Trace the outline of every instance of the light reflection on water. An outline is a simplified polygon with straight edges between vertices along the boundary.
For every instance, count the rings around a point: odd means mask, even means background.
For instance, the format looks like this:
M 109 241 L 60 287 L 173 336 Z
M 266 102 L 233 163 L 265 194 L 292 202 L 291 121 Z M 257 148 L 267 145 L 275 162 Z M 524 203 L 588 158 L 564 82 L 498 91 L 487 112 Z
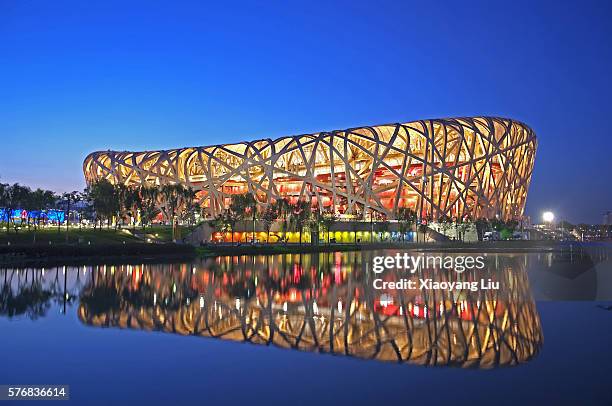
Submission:
M 429 290 L 421 289 L 382 291 L 373 289 L 372 282 L 376 276 L 368 269 L 374 255 L 394 255 L 395 251 L 378 252 L 359 252 L 222 257 L 182 264 L 108 265 L 0 270 L 0 316 L 11 318 L 27 317 L 33 319 L 44 317 L 53 307 L 64 313 L 74 305 L 80 322 L 93 327 L 143 330 L 206 337 L 383 361 L 403 362 L 416 365 L 488 368 L 516 365 L 530 360 L 537 355 L 543 344 L 543 333 L 532 290 L 534 283 L 544 298 L 554 298 L 567 291 L 579 298 L 601 294 L 598 283 L 599 273 L 610 261 L 606 253 L 599 256 L 551 253 L 537 254 L 487 254 L 485 270 L 459 273 L 445 270 L 422 268 L 412 275 L 392 271 L 386 274 L 385 279 L 430 278 L 436 281 L 477 281 L 483 278 L 499 282 L 499 290 Z M 568 289 L 572 283 L 580 289 Z
M 611 303 L 595 303 L 589 298 L 605 296 L 604 282 L 611 269 L 608 254 L 593 252 L 572 257 L 573 253 L 487 254 L 487 271 L 457 275 L 445 271 L 424 269 L 417 275 L 439 280 L 489 278 L 500 281 L 500 291 L 462 292 L 377 292 L 370 287 L 374 275 L 365 270 L 373 255 L 394 254 L 387 252 L 221 258 L 185 264 L 117 265 L 15 270 L 0 269 L 0 341 L 3 345 L 0 383 L 21 384 L 44 383 L 71 384 L 71 396 L 77 404 L 149 404 L 174 403 L 246 404 L 263 397 L 271 403 L 311 404 L 296 384 L 321 397 L 321 404 L 401 403 L 408 399 L 438 403 L 563 404 L 611 404 L 609 387 L 604 384 L 612 360 L 609 348 Z M 433 368 L 411 368 L 404 364 L 437 366 Z M 314 356 L 313 352 L 331 353 L 344 356 Z M 588 299 L 589 301 L 548 301 L 552 299 Z

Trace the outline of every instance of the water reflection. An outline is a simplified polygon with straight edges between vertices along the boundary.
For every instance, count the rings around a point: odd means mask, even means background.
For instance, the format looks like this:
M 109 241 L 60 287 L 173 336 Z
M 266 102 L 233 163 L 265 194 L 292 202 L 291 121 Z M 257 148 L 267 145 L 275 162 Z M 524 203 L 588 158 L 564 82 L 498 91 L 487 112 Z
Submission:
M 457 274 L 424 269 L 414 276 L 438 280 L 491 278 L 501 283 L 498 291 L 402 291 L 382 292 L 372 289 L 372 275 L 361 266 L 368 258 L 360 253 L 327 253 L 316 255 L 296 255 L 218 258 L 195 264 L 126 266 L 102 266 L 90 268 L 86 283 L 81 289 L 78 316 L 83 323 L 93 326 L 137 329 L 216 338 L 362 358 L 434 366 L 454 366 L 486 368 L 515 365 L 529 360 L 536 355 L 542 344 L 542 331 L 522 257 L 504 256 L 498 259 L 498 269 L 484 272 Z
M 592 244 L 572 248 L 572 244 L 562 252 L 550 252 L 525 255 L 525 262 L 528 270 L 533 293 L 537 300 L 556 300 L 607 301 L 612 300 L 612 247 L 608 244 Z
M 117 376 L 119 394 L 135 398 L 144 396 L 132 389 L 134 375 L 155 383 L 155 365 L 181 366 L 196 354 L 204 358 L 216 373 L 195 373 L 182 367 L 163 377 L 163 390 L 148 393 L 153 404 L 168 391 L 184 396 L 179 403 L 190 402 L 190 392 L 205 385 L 212 403 L 227 401 L 227 383 L 234 378 L 261 386 L 261 379 L 284 379 L 283 371 L 295 365 L 295 353 L 246 346 L 241 351 L 233 341 L 341 355 L 373 361 L 345 362 L 336 357 L 305 354 L 314 369 L 333 369 L 334 385 L 354 389 L 342 392 L 340 403 L 357 402 L 371 395 L 371 389 L 355 387 L 356 377 L 366 374 L 376 387 L 397 386 L 408 381 L 437 381 L 441 372 L 452 387 L 444 393 L 461 393 L 467 382 L 465 371 L 450 371 L 444 368 L 414 368 L 383 364 L 377 361 L 402 362 L 415 365 L 490 368 L 524 365 L 496 372 L 478 373 L 483 381 L 481 398 L 495 399 L 501 380 L 514 379 L 523 390 L 504 395 L 514 404 L 526 396 L 542 399 L 554 392 L 557 399 L 570 399 L 577 403 L 596 403 L 609 396 L 597 377 L 606 376 L 606 338 L 610 335 L 608 303 L 543 303 L 539 300 L 555 297 L 545 290 L 556 284 L 563 289 L 585 285 L 585 295 L 601 294 L 602 279 L 610 274 L 610 256 L 605 253 L 578 261 L 570 255 L 553 253 L 511 254 L 487 254 L 489 272 L 457 276 L 424 268 L 417 277 L 431 277 L 439 280 L 490 278 L 500 282 L 499 292 L 432 292 L 415 290 L 380 293 L 370 288 L 374 276 L 365 271 L 365 264 L 372 263 L 366 254 L 333 254 L 247 258 L 226 258 L 189 264 L 64 267 L 41 269 L 0 269 L 0 337 L 6 348 L 3 361 L 5 380 L 27 382 L 33 370 L 38 376 L 62 376 L 82 393 L 96 392 L 99 382 L 111 372 Z M 109 404 L 114 396 L 98 390 L 98 403 Z M 540 315 L 547 335 L 546 352 L 538 355 L 543 343 Z M 317 389 L 318 373 L 306 384 Z M 247 350 L 250 368 L 240 368 Z M 216 366 L 229 364 L 237 367 L 224 372 Z M 408 393 L 389 391 L 399 401 Z M 233 400 L 244 403 L 251 399 L 246 395 Z M 560 374 L 571 378 L 562 383 L 556 377 Z M 82 371 L 87 359 L 87 374 Z M 177 349 L 168 353 L 168 346 Z
M 50 270 L 40 269 L 18 269 L 0 270 L 0 316 L 12 318 L 26 317 L 33 320 L 46 316 L 48 312 L 54 304 L 58 307 L 60 312 L 65 313 L 67 306 L 78 297 L 84 282 L 84 274 L 87 268 L 83 268 L 84 272 L 74 268 L 69 268 L 65 267 L 56 267 Z

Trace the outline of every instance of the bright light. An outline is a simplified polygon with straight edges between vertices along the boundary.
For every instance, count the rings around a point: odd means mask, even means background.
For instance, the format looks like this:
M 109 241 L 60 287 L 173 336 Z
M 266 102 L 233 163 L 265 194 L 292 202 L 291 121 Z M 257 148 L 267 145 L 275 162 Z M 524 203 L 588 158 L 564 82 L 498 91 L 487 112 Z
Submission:
M 542 218 L 544 222 L 551 223 L 554 219 L 555 218 L 554 213 L 550 211 L 547 211 L 542 214 Z

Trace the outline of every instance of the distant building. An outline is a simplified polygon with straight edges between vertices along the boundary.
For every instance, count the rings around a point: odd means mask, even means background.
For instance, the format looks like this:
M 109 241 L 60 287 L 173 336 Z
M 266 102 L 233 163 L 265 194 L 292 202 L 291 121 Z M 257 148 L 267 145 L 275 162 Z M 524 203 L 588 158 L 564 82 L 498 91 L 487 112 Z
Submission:
M 595 224 L 593 225 L 581 224 L 576 227 L 574 234 L 580 239 L 584 241 L 595 241 L 608 240 L 612 239 L 612 224 L 603 224 L 599 225 Z
M 603 220 L 602 224 L 605 225 L 612 225 L 612 211 L 606 211 L 603 216 Z

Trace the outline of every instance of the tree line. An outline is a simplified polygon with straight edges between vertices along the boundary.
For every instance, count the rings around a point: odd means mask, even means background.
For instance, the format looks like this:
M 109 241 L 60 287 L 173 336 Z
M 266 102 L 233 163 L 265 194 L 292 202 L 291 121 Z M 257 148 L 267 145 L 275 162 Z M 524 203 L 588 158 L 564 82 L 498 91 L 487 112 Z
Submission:
M 21 185 L 19 183 L 9 184 L 0 183 L 0 206 L 3 210 L 2 218 L 0 219 L 6 228 L 7 234 L 12 226 L 16 233 L 19 225 L 23 225 L 23 218 L 18 225 L 13 217 L 14 210 L 25 210 L 26 214 L 25 220 L 28 228 L 32 227 L 37 228 L 49 220 L 40 213 L 51 210 L 60 210 L 60 200 L 65 199 L 70 199 L 72 195 L 78 192 L 72 192 L 59 195 L 51 191 L 38 188 L 33 190 L 27 186 Z M 58 227 L 62 225 L 58 220 Z
M 57 220 L 58 231 L 63 223 L 68 230 L 71 214 L 77 213 L 79 225 L 82 220 L 89 220 L 95 227 L 128 226 L 135 228 L 138 223 L 143 227 L 150 226 L 160 213 L 166 222 L 171 223 L 174 228 L 178 221 L 194 225 L 198 216 L 206 217 L 204 210 L 198 203 L 194 189 L 179 184 L 128 186 L 110 183 L 106 178 L 89 185 L 83 192 L 75 191 L 60 194 L 39 188 L 34 190 L 18 183 L 12 185 L 0 183 L 0 208 L 4 209 L 4 215 L 1 219 L 8 233 L 12 225 L 16 233 L 19 225 L 23 226 L 23 219 L 17 224 L 13 216 L 7 214 L 19 209 L 26 210 L 25 226 L 37 228 L 49 220 L 39 214 L 44 211 L 55 210 L 64 212 L 64 221 Z M 329 244 L 329 231 L 338 219 L 334 213 L 319 209 L 318 205 L 312 206 L 308 200 L 299 200 L 293 203 L 283 197 L 261 208 L 253 192 L 231 196 L 227 209 L 209 221 L 209 225 L 219 232 L 230 232 L 233 237 L 236 224 L 240 221 L 252 221 L 252 240 L 255 241 L 256 219 L 261 221 L 269 243 L 271 226 L 280 219 L 282 231 L 294 230 L 299 232 L 301 244 L 303 231 L 307 227 L 317 234 L 321 231 L 327 232 Z M 519 222 L 480 218 L 475 221 L 468 218 L 453 218 L 442 216 L 436 220 L 444 232 L 453 227 L 461 241 L 470 224 L 476 224 L 480 240 L 484 230 L 494 229 L 510 235 Z M 400 233 L 403 239 L 407 231 L 415 230 L 418 238 L 421 233 L 424 239 L 431 217 L 420 218 L 415 211 L 409 208 L 399 208 L 396 217 Z M 388 221 L 379 222 L 380 230 L 388 229 Z
M 170 184 L 159 186 L 145 185 L 130 187 L 122 184 L 114 185 L 103 179 L 90 185 L 86 190 L 87 197 L 95 211 L 95 221 L 101 228 L 105 221 L 108 228 L 114 222 L 115 228 L 120 224 L 136 227 L 139 218 L 141 227 L 150 226 L 155 218 L 161 213 L 164 219 L 174 225 L 179 221 L 184 221 L 193 224 L 196 220 L 196 214 L 202 214 L 199 206 L 196 201 L 196 193 L 192 188 L 177 184 Z
M 252 221 L 252 241 L 255 241 L 256 220 L 260 220 L 267 235 L 267 242 L 270 243 L 270 231 L 272 226 L 276 221 L 281 220 L 281 231 L 285 232 L 291 230 L 299 232 L 300 244 L 302 243 L 302 235 L 305 227 L 317 234 L 322 231 L 327 233 L 328 243 L 330 243 L 330 229 L 339 220 L 333 212 L 318 209 L 318 205 L 312 206 L 308 200 L 299 200 L 293 204 L 286 198 L 279 199 L 263 208 L 259 207 L 256 197 L 251 193 L 232 195 L 228 208 L 207 223 L 218 232 L 229 232 L 233 243 L 236 224 L 241 221 Z M 516 220 L 505 221 L 497 218 L 492 219 L 480 218 L 475 221 L 468 217 L 463 218 L 457 217 L 441 216 L 435 220 L 446 235 L 448 230 L 454 229 L 457 240 L 463 241 L 466 233 L 471 225 L 475 225 L 478 235 L 481 240 L 485 231 L 492 229 L 501 232 L 503 236 L 511 235 L 518 225 Z M 402 240 L 404 240 L 407 232 L 414 230 L 418 241 L 421 237 L 424 242 L 430 224 L 434 220 L 432 216 L 419 217 L 416 211 L 410 208 L 398 208 L 396 219 Z M 380 232 L 387 231 L 389 226 L 389 220 L 376 221 Z
M 276 221 L 281 220 L 281 230 L 285 232 L 291 230 L 299 231 L 299 243 L 302 244 L 302 235 L 305 228 L 318 232 L 327 230 L 329 244 L 329 230 L 338 219 L 333 212 L 322 212 L 318 210 L 318 206 L 312 207 L 309 201 L 302 200 L 292 203 L 286 198 L 279 199 L 259 210 L 258 201 L 252 193 L 233 195 L 230 199 L 230 203 L 226 209 L 209 221 L 209 225 L 218 232 L 231 232 L 231 240 L 233 244 L 235 227 L 238 222 L 246 220 L 252 221 L 252 241 L 255 242 L 255 221 L 260 219 L 267 236 L 267 240 L 269 244 L 271 227 Z
M 158 186 L 145 185 L 136 187 L 130 187 L 123 185 L 113 185 L 107 180 L 103 179 L 89 185 L 83 192 L 75 191 L 60 194 L 39 188 L 33 190 L 29 187 L 16 183 L 11 185 L 0 183 L 0 205 L 4 214 L 1 219 L 8 233 L 12 226 L 16 233 L 20 226 L 24 226 L 37 228 L 49 222 L 48 218 L 40 213 L 56 210 L 64 213 L 63 221 L 57 218 L 58 229 L 64 223 L 68 230 L 71 214 L 78 213 L 78 224 L 83 220 L 88 220 L 101 229 L 104 223 L 109 229 L 113 223 L 116 229 L 120 224 L 135 227 L 139 217 L 142 228 L 152 224 L 153 220 L 161 213 L 165 219 L 174 226 L 177 221 L 195 223 L 197 214 L 202 212 L 196 201 L 196 194 L 193 189 L 179 184 Z M 12 214 L 16 210 L 25 210 L 25 223 L 21 218 L 18 223 Z

